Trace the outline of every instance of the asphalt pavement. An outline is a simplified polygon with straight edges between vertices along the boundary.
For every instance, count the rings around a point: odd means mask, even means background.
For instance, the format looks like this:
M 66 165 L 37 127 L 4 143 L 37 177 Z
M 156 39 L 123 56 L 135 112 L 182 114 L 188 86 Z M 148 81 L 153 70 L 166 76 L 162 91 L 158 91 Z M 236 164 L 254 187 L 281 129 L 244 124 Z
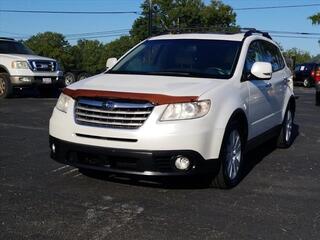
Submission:
M 35 97 L 31 94 L 0 101 L 0 239 L 6 240 L 17 239 L 91 239 L 95 240 L 108 239 L 254 239 L 320 239 L 320 107 L 314 106 L 314 89 L 296 88 L 297 101 L 296 126 L 296 139 L 290 149 L 276 149 L 270 141 L 247 155 L 246 175 L 240 185 L 230 190 L 221 190 L 209 188 L 196 179 L 131 179 L 123 177 L 98 175 L 84 175 L 74 168 L 57 163 L 50 159 L 48 144 L 48 123 L 56 99 Z

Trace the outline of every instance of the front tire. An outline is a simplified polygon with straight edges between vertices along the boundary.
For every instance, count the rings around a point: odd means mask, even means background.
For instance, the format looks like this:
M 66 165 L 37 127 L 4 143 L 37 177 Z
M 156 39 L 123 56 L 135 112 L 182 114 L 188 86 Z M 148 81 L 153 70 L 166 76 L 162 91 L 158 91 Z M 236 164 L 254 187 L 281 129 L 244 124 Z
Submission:
M 5 73 L 0 73 L 0 99 L 9 98 L 12 93 L 12 91 L 13 89 L 11 84 L 9 75 Z
M 218 174 L 215 177 L 212 182 L 212 186 L 217 188 L 226 189 L 231 188 L 235 186 L 240 182 L 242 174 L 243 163 L 244 141 L 243 133 L 241 130 L 241 128 L 237 122 L 231 122 L 228 126 L 225 133 L 223 140 L 222 146 L 220 151 L 219 164 L 220 165 Z
M 282 148 L 286 148 L 290 147 L 293 141 L 293 130 L 294 112 L 290 105 L 287 108 L 282 125 L 280 133 L 277 140 L 277 147 Z

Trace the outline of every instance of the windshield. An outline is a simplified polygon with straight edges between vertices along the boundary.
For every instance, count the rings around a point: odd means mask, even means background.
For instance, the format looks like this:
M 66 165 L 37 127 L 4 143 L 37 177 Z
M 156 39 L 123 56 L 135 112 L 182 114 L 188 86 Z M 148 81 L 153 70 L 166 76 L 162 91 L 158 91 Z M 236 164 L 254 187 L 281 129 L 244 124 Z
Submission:
M 237 60 L 238 52 L 241 46 L 241 42 L 235 41 L 209 40 L 187 39 L 169 40 L 149 40 L 141 44 L 126 56 L 109 71 L 106 73 L 131 74 L 141 74 L 160 75 L 181 76 L 219 78 L 226 79 L 232 77 Z
M 34 55 L 34 53 L 29 49 L 21 43 L 20 42 L 8 41 L 0 41 L 0 54 L 27 54 Z

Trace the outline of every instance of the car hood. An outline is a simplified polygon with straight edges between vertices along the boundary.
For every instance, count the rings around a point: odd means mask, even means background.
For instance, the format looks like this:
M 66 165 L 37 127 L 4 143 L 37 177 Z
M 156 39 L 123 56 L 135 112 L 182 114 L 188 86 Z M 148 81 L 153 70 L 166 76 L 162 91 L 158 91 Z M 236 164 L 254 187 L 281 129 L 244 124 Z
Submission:
M 92 90 L 105 91 L 122 92 L 135 93 L 160 94 L 174 96 L 200 96 L 210 89 L 214 88 L 227 82 L 227 80 L 204 78 L 177 77 L 171 76 L 142 75 L 112 74 L 105 74 L 103 73 L 72 84 L 67 88 L 74 90 Z
M 30 60 L 42 60 L 55 61 L 54 59 L 40 56 L 36 55 L 32 55 L 18 54 L 0 54 L 0 56 L 5 56 L 3 57 L 11 58 L 13 60 L 25 60 L 23 61 Z

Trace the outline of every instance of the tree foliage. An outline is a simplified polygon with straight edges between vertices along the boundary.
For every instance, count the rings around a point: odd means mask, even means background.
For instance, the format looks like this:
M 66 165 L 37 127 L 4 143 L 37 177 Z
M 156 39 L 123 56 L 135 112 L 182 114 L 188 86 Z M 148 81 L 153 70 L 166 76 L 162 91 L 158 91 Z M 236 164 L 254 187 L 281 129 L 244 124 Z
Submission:
M 118 58 L 135 45 L 148 37 L 148 15 L 149 9 L 148 0 L 145 0 L 141 6 L 142 10 L 142 15 L 134 21 L 131 31 L 129 36 L 123 36 L 109 43 L 104 44 L 96 40 L 80 40 L 72 47 L 62 34 L 51 32 L 40 33 L 28 39 L 25 44 L 36 53 L 43 56 L 47 56 L 59 60 L 65 70 L 83 70 L 93 74 L 104 70 L 107 58 L 114 57 Z M 236 15 L 230 6 L 224 4 L 220 1 L 212 0 L 209 5 L 204 4 L 203 0 L 153 0 L 153 34 L 157 34 L 165 32 L 179 32 L 177 31 L 198 32 L 210 28 L 221 29 L 227 27 L 236 27 Z
M 310 53 L 306 51 L 301 50 L 297 48 L 292 48 L 283 52 L 283 53 L 286 59 L 287 58 L 294 59 L 296 64 L 303 63 L 305 63 L 311 61 L 312 57 Z
M 228 27 L 235 27 L 236 21 L 236 15 L 230 6 L 224 4 L 220 1 L 216 1 L 212 0 L 209 5 L 205 5 L 202 0 L 153 0 L 154 7 L 153 12 L 153 24 L 152 33 L 156 35 L 165 32 L 183 31 L 186 32 L 198 32 L 210 28 L 222 29 Z M 133 24 L 132 29 L 130 32 L 135 41 L 140 41 L 148 37 L 148 19 L 149 7 L 148 0 L 145 0 L 141 6 L 142 10 L 142 14 Z
M 314 15 L 309 17 L 309 18 L 312 22 L 312 24 L 317 25 L 315 24 L 320 24 L 320 13 L 318 13 Z
M 87 72 L 94 74 L 97 73 L 102 70 L 105 66 L 105 62 L 103 58 L 104 49 L 104 45 L 100 42 L 96 40 L 80 40 L 76 43 L 78 44 L 72 48 L 72 53 L 75 58 L 76 62 L 75 65 L 76 69 L 80 69 Z
M 53 32 L 44 32 L 33 36 L 26 41 L 24 43 L 38 55 L 50 57 L 58 60 L 65 67 L 71 65 L 73 65 L 74 59 L 70 52 L 71 47 L 68 41 L 66 41 L 64 36 L 62 34 Z
M 313 62 L 320 63 L 320 54 L 319 54 L 315 56 L 310 60 Z

